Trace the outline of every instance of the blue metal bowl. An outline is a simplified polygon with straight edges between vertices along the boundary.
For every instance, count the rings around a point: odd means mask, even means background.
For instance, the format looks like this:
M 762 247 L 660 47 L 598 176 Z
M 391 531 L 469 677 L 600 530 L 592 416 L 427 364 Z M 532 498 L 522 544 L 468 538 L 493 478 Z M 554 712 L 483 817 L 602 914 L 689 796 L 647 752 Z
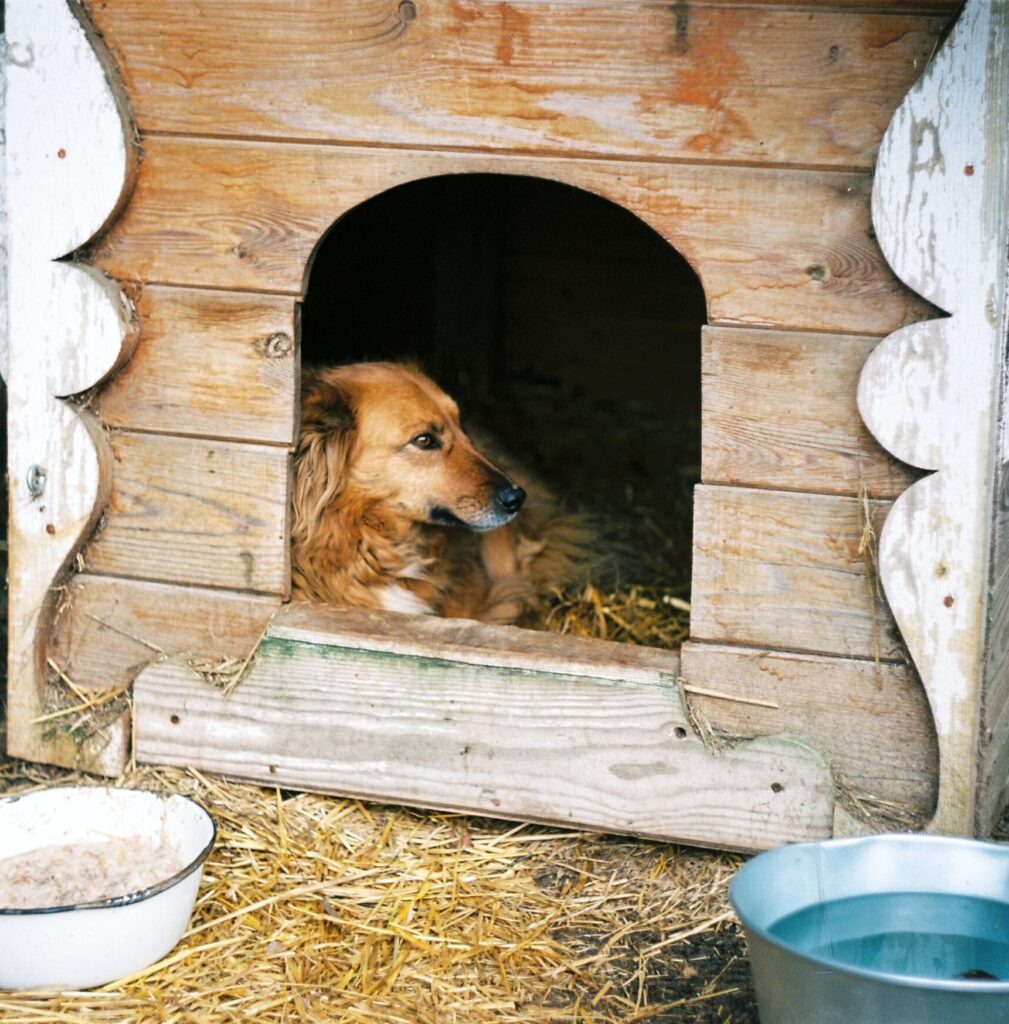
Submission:
M 757 856 L 739 869 L 730 886 L 730 900 L 746 931 L 761 1024 L 973 1024 L 1009 1021 L 1009 845 L 925 835 L 885 835 L 785 846 Z

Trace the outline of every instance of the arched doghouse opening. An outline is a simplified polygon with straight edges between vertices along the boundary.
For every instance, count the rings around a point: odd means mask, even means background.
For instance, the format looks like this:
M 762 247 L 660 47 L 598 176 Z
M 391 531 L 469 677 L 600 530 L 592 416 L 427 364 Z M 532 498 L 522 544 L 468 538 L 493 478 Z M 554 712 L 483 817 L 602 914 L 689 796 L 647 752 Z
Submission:
M 597 587 L 559 597 L 549 614 L 551 629 L 667 647 L 678 646 L 688 631 L 693 486 L 700 474 L 700 332 L 707 316 L 703 288 L 691 266 L 665 239 L 632 212 L 602 197 L 555 181 L 511 175 L 463 174 L 421 179 L 381 193 L 343 215 L 322 239 L 311 262 L 301 317 L 302 364 L 327 365 L 375 359 L 415 359 L 460 402 L 465 418 L 496 436 L 510 455 L 536 473 L 568 506 L 592 512 L 603 526 L 602 544 L 610 570 Z

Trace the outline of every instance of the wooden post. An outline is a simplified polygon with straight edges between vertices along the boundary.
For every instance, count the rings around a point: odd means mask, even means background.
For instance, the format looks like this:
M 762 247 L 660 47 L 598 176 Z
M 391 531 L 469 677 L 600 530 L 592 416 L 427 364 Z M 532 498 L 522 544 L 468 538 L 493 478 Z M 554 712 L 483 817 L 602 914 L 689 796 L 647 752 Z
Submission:
M 90 267 L 56 260 L 73 252 L 102 230 L 124 205 L 132 183 L 134 157 L 126 120 L 95 49 L 95 41 L 63 0 L 12 0 L 7 6 L 7 119 L 9 398 L 9 654 L 8 751 L 13 755 L 101 769 L 114 768 L 124 757 L 129 724 L 122 721 L 81 748 L 68 735 L 44 733 L 38 722 L 44 703 L 45 647 L 57 600 L 52 588 L 101 513 L 108 484 L 108 449 L 96 420 L 63 399 L 95 386 L 128 358 L 134 338 L 130 309 L 115 284 Z
M 978 788 L 977 765 L 997 452 L 996 437 L 1004 334 L 1007 233 L 1009 226 L 1007 194 L 1009 74 L 1009 5 L 1003 0 L 970 0 L 943 47 L 895 114 L 880 148 L 873 197 L 873 219 L 880 246 L 898 277 L 951 316 L 898 329 L 872 352 L 860 377 L 859 406 L 866 424 L 882 445 L 899 458 L 933 474 L 912 485 L 893 505 L 880 539 L 881 576 L 889 603 L 927 692 L 935 720 L 939 749 L 939 796 L 931 830 L 965 834 L 973 832 Z

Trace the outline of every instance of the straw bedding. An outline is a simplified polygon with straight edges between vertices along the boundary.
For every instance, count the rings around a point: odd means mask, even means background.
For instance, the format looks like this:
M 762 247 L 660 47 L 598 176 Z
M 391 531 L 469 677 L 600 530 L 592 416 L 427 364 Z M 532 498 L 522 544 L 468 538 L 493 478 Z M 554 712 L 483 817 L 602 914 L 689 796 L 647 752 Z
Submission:
M 756 1024 L 741 938 L 726 901 L 726 886 L 739 858 L 672 846 L 386 807 L 309 794 L 289 794 L 172 769 L 140 768 L 121 780 L 125 785 L 190 794 L 212 811 L 220 831 L 207 866 L 192 927 L 174 952 L 145 972 L 90 993 L 0 994 L 0 1018 L 7 1024 L 71 1021 L 117 1024 L 332 1021 L 398 1024 L 538 1024 L 542 1022 L 609 1024 L 638 1021 Z M 68 772 L 0 761 L 0 791 L 10 794 L 45 784 L 86 781 Z

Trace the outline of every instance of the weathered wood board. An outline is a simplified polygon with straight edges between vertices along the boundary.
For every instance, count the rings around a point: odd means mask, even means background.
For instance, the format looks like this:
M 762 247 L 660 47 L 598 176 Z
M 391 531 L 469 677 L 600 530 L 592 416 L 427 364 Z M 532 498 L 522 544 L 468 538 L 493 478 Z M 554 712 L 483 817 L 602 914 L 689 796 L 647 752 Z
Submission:
M 1001 494 L 995 529 L 995 546 L 992 570 L 985 670 L 981 728 L 981 755 L 979 765 L 979 789 L 977 813 L 977 831 L 983 835 L 989 835 L 1009 803 L 1009 466 L 1003 465 Z
M 242 661 L 252 652 L 267 624 L 280 606 L 279 598 L 240 592 L 151 582 L 120 577 L 102 577 L 84 573 L 71 576 L 63 593 L 49 653 L 63 674 L 83 689 L 119 689 L 131 683 L 138 672 L 153 660 L 179 655 L 209 661 L 229 659 Z
M 996 497 L 993 527 L 992 561 L 989 582 L 989 609 L 987 621 L 981 726 L 981 749 L 979 761 L 979 789 L 976 820 L 978 834 L 989 835 L 1009 804 L 1009 304 L 1004 304 L 1000 332 L 1006 343 L 1002 351 L 1008 353 L 1002 367 L 1002 397 L 997 478 L 994 490 Z
M 169 6 L 123 0 L 93 6 L 93 17 L 120 60 L 140 127 L 146 132 L 325 140 L 425 148 L 454 148 L 835 166 L 869 168 L 887 119 L 926 63 L 953 3 L 930 5 L 940 16 L 816 9 L 639 2 L 545 2 L 534 0 L 489 4 L 466 0 L 400 4 L 377 0 L 313 0 L 299 4 L 297 17 L 269 0 L 177 0 Z
M 937 787 L 937 748 L 928 701 L 913 669 L 907 666 L 734 646 L 689 642 L 681 650 L 681 676 L 688 687 L 708 689 L 749 701 L 690 695 L 690 706 L 714 729 L 729 736 L 793 735 L 821 753 L 835 776 L 840 794 L 852 812 L 876 821 L 878 827 L 922 826 L 933 814 Z
M 873 659 L 903 660 L 902 643 L 875 583 L 867 576 L 865 559 L 858 549 L 863 533 L 863 503 L 855 498 L 700 485 L 695 489 L 693 562 L 691 604 L 691 637 L 698 639 Z M 877 535 L 890 504 L 872 501 L 869 507 Z
M 138 677 L 134 692 L 138 759 L 160 763 L 182 764 L 277 785 L 344 793 L 361 797 L 659 837 L 732 848 L 753 849 L 831 834 L 834 798 L 832 781 L 819 755 L 794 741 L 763 739 L 711 754 L 691 729 L 675 679 L 655 670 L 647 681 L 623 682 L 580 673 L 576 664 L 564 673 L 540 670 L 534 655 L 526 666 L 499 667 L 462 661 L 333 646 L 325 628 L 312 632 L 302 620 L 299 640 L 268 634 L 249 673 L 227 697 L 179 662 L 152 664 Z M 412 622 L 402 619 L 403 635 L 412 633 Z
M 979 789 L 975 819 L 976 831 L 982 835 L 989 835 L 1009 805 L 1009 296 L 1004 273 L 1002 279 L 1001 312 L 996 329 L 996 345 L 1001 357 L 999 376 L 1000 409 L 995 478 L 993 482 L 994 510 L 992 529 L 992 556 L 989 579 L 989 603 L 986 627 L 981 728 L 981 756 L 979 766 Z M 1009 117 L 1009 100 L 1003 88 L 1001 98 L 992 102 L 992 113 L 986 129 L 994 143 L 1006 147 L 1006 122 Z M 1004 219 L 1009 197 L 1003 185 L 1001 204 Z M 1003 34 L 1007 31 L 1004 9 L 1001 23 Z M 1009 260 L 1009 253 L 1003 245 L 1002 253 Z
M 288 506 L 289 451 L 279 447 L 115 431 L 108 437 L 114 458 L 112 489 L 103 522 L 84 552 L 87 569 L 93 573 L 287 595 L 290 589 Z
M 212 437 L 289 445 L 294 440 L 298 383 L 294 303 L 290 297 L 151 286 L 144 288 L 135 303 L 140 338 L 131 359 L 97 396 L 96 407 L 101 420 L 109 426 L 139 431 Z
M 576 674 L 610 681 L 653 682 L 657 672 L 675 678 L 681 665 L 678 652 L 642 647 L 589 638 L 576 638 L 515 627 L 491 626 L 470 620 L 401 615 L 296 602 L 287 605 L 271 624 L 271 636 L 306 643 L 321 635 L 327 644 L 394 655 L 435 658 L 507 669 L 528 669 L 559 674 Z
M 919 475 L 884 452 L 863 425 L 855 400 L 859 372 L 877 341 L 859 336 L 708 327 L 702 333 L 702 478 L 703 482 L 828 494 L 869 495 L 875 498 L 895 498 Z
M 638 214 L 688 259 L 703 280 L 711 321 L 881 334 L 926 315 L 931 308 L 895 282 L 870 236 L 868 202 L 870 181 L 867 173 L 851 173 L 507 156 L 152 137 L 145 140 L 145 166 L 129 208 L 95 250 L 97 264 L 117 278 L 184 285 L 301 294 L 309 258 L 320 237 L 342 213 L 377 193 L 419 178 L 470 171 L 549 177 L 604 196 Z

